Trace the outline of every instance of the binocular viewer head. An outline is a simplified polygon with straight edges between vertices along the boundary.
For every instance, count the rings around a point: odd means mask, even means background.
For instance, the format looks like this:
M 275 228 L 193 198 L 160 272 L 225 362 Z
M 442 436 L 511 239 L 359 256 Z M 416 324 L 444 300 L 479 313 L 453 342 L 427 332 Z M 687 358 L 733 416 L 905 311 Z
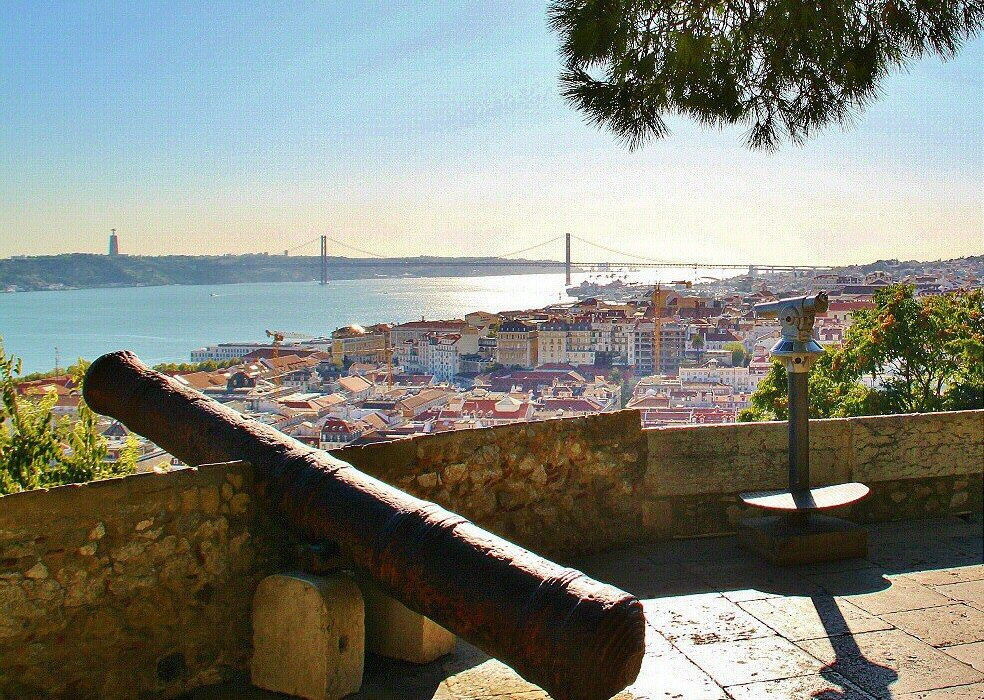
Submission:
M 787 369 L 793 372 L 808 371 L 813 359 L 823 353 L 823 349 L 813 337 L 813 328 L 816 314 L 825 312 L 828 307 L 828 296 L 824 291 L 811 295 L 783 299 L 771 302 L 756 304 L 753 309 L 761 316 L 778 319 L 781 330 L 781 337 L 772 350 L 772 356 L 786 361 Z
M 793 323 L 795 319 L 814 315 L 825 312 L 828 307 L 828 295 L 822 291 L 812 295 L 782 299 L 775 301 L 756 304 L 753 308 L 757 314 L 768 317 L 779 318 L 787 323 Z

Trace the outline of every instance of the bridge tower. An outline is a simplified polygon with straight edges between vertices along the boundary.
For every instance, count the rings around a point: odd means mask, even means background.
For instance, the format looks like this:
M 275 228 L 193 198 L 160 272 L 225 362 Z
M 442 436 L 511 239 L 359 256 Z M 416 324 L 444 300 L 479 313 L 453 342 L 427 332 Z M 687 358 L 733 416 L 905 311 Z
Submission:
M 327 235 L 321 235 L 320 240 L 320 250 L 321 274 L 320 285 L 327 285 L 328 281 L 327 276 Z
M 565 233 L 565 270 L 566 286 L 570 286 L 572 282 L 571 277 L 571 233 Z

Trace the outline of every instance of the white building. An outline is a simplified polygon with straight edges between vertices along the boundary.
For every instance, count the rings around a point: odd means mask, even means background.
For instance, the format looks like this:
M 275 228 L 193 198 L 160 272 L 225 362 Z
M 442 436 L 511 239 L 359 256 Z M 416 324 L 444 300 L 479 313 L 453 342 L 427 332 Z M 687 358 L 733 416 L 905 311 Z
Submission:
M 460 347 L 461 335 L 456 333 L 448 333 L 438 334 L 430 334 L 422 348 L 422 363 L 425 372 L 432 375 L 439 382 L 452 382 L 460 371 Z
M 197 362 L 214 361 L 218 362 L 239 359 L 257 350 L 266 349 L 272 349 L 272 345 L 264 343 L 252 343 L 234 342 L 207 346 L 192 351 L 190 356 L 191 362 Z M 290 345 L 281 345 L 281 353 L 289 352 Z
M 737 343 L 742 344 L 742 338 L 733 331 L 728 329 L 715 329 L 704 333 L 703 341 L 703 350 L 707 351 L 712 350 L 721 350 L 726 349 L 726 346 L 732 343 Z
M 738 392 L 746 392 L 754 390 L 758 384 L 759 378 L 750 374 L 748 367 L 735 367 L 724 365 L 715 360 L 711 360 L 704 365 L 697 367 L 679 367 L 679 377 L 682 383 L 702 383 L 723 384 Z

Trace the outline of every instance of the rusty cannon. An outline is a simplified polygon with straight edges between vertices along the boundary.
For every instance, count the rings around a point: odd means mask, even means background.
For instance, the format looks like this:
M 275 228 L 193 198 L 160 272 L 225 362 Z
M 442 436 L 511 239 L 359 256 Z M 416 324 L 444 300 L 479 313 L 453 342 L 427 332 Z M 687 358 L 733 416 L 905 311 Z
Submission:
M 316 450 L 149 369 L 133 354 L 125 351 L 103 355 L 90 366 L 84 382 L 84 398 L 95 411 L 111 416 L 192 466 L 239 459 L 250 463 L 255 470 L 257 485 L 269 503 L 297 533 L 311 539 L 336 541 L 342 552 L 398 600 L 500 660 L 559 700 L 601 700 L 617 694 L 638 676 L 645 650 L 645 623 L 641 602 L 627 593 L 545 559 L 492 534 L 440 506 L 417 499 L 366 474 L 323 451 Z

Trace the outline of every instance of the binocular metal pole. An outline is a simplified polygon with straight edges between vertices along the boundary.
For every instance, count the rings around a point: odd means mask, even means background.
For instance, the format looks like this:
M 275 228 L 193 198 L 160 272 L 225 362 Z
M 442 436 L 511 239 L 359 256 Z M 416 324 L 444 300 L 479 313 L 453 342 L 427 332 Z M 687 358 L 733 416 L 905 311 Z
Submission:
M 808 361 L 796 366 L 787 361 L 788 411 L 788 446 L 789 490 L 794 493 L 810 492 L 810 462 L 808 380 Z M 797 523 L 805 523 L 808 512 L 796 510 L 788 513 L 789 519 Z

